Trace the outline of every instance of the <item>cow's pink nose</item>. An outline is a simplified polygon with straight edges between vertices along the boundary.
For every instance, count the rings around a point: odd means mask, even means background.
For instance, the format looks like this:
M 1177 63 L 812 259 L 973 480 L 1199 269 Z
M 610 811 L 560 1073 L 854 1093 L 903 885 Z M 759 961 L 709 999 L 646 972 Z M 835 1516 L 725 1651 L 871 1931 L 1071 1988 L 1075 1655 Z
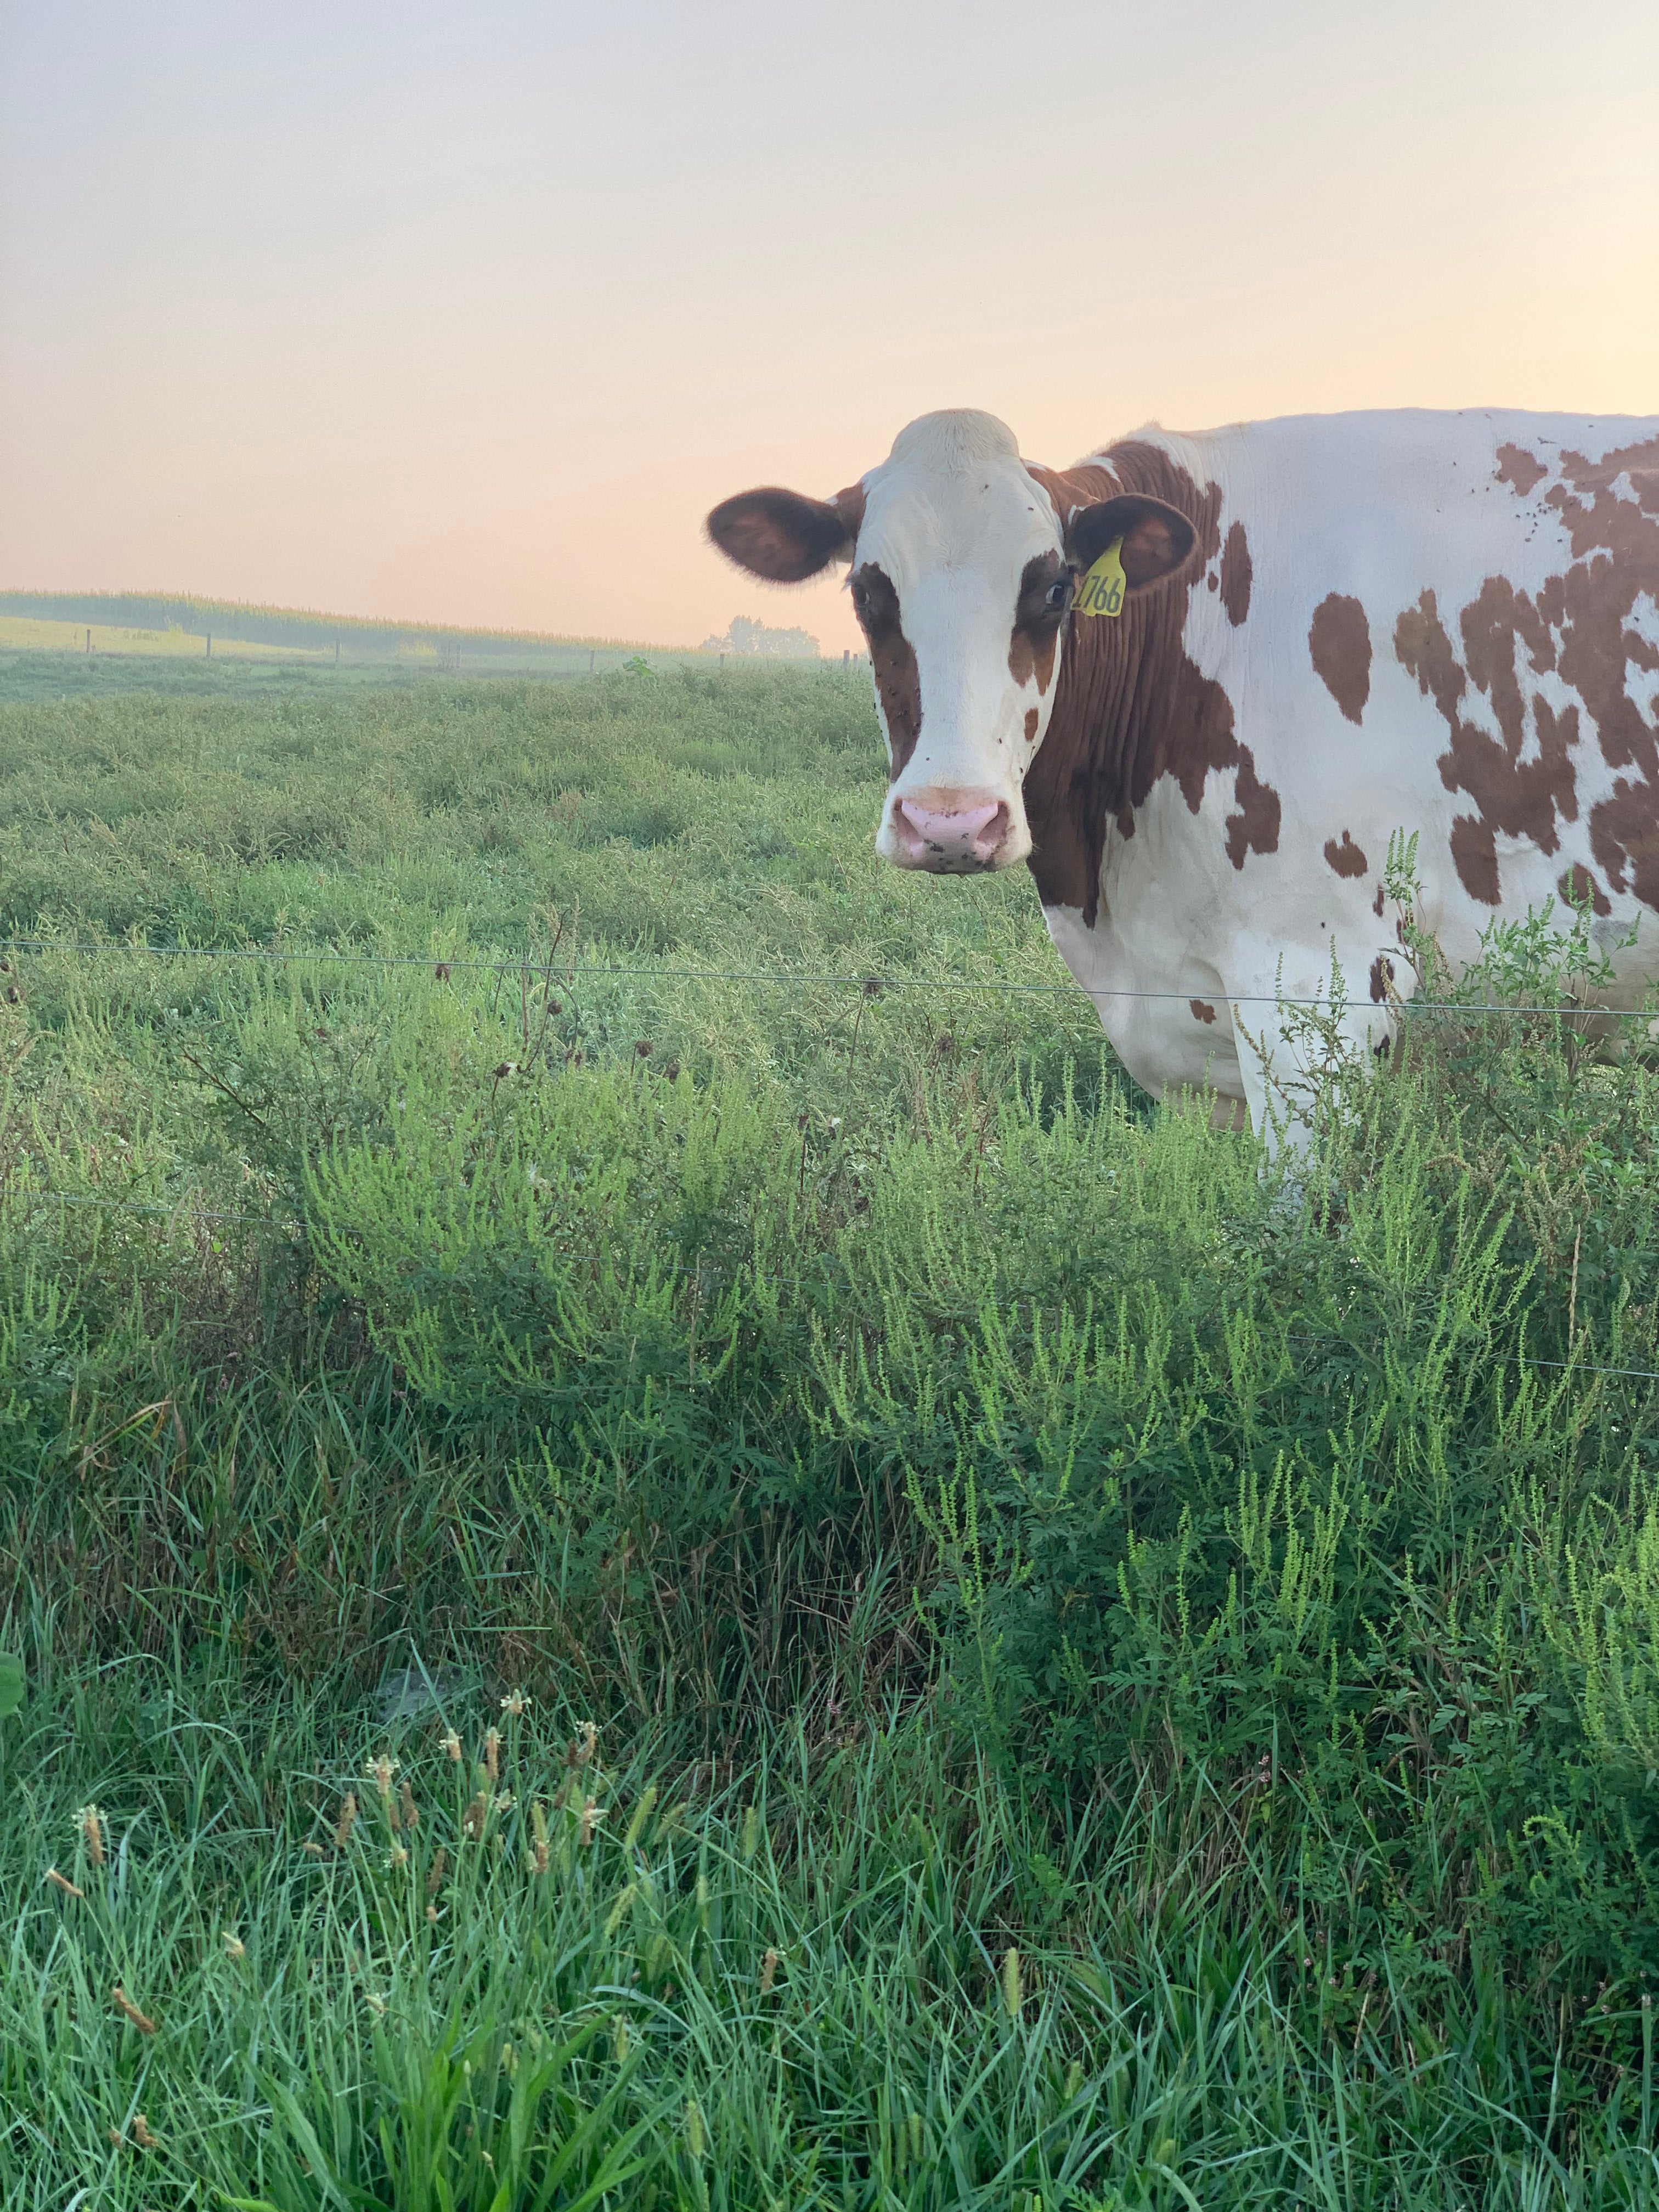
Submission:
M 992 860 L 1008 833 L 1010 817 L 1008 805 L 999 799 L 958 809 L 936 809 L 904 797 L 895 805 L 894 820 L 897 840 L 906 857 L 917 866 L 986 865 Z

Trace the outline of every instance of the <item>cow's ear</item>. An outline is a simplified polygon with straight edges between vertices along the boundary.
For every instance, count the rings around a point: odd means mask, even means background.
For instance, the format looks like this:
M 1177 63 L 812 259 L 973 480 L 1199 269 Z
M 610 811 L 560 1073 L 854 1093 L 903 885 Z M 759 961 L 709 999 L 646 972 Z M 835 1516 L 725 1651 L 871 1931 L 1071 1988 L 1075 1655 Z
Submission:
M 865 495 L 861 483 L 842 491 L 830 501 L 818 501 L 787 489 L 768 486 L 737 495 L 717 506 L 707 517 L 706 530 L 712 543 L 739 567 L 764 580 L 784 584 L 803 581 L 818 574 L 836 558 L 851 558 L 864 511 Z
M 1176 573 L 1188 561 L 1197 538 L 1194 526 L 1176 508 L 1158 499 L 1138 495 L 1124 495 L 1076 510 L 1065 530 L 1067 557 L 1086 571 L 1115 539 L 1121 538 L 1120 556 L 1128 591 L 1145 589 Z

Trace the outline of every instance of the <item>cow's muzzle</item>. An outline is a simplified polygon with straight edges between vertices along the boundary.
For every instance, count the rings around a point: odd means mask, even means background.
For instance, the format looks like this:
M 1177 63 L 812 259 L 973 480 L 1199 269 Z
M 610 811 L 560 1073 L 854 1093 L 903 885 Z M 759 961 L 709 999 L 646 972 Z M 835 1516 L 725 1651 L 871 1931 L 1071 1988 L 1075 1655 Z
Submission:
M 1008 801 L 988 791 L 959 790 L 902 796 L 895 800 L 890 811 L 891 857 L 899 866 L 939 872 L 976 872 L 1007 864 L 1015 829 Z

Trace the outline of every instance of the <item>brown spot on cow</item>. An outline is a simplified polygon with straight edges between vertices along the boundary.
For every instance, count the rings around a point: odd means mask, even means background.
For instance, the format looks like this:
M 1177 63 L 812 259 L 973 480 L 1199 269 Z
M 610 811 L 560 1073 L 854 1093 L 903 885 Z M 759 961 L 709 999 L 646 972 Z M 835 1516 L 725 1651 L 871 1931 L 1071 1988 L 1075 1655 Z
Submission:
M 1499 902 L 1500 889 L 1494 832 L 1490 825 L 1472 816 L 1461 815 L 1454 818 L 1449 842 L 1456 872 L 1470 898 L 1495 908 Z
M 854 610 L 870 646 L 872 673 L 888 734 L 891 775 L 896 778 L 910 759 L 918 739 L 922 715 L 919 674 L 915 652 L 904 633 L 897 592 L 880 567 L 872 562 L 856 570 L 851 580 Z
M 1135 813 L 1164 776 L 1175 780 L 1191 812 L 1198 813 L 1210 775 L 1233 771 L 1235 805 L 1224 819 L 1225 850 L 1240 871 L 1249 855 L 1277 851 L 1281 823 L 1280 795 L 1258 777 L 1251 749 L 1237 738 L 1233 703 L 1225 690 L 1186 655 L 1182 635 L 1198 574 L 1221 552 L 1219 486 L 1198 483 L 1162 448 L 1131 439 L 1112 447 L 1102 461 L 1064 472 L 1033 468 L 1065 523 L 1070 512 L 1128 493 L 1157 499 L 1176 509 L 1192 525 L 1197 556 L 1158 589 L 1131 594 L 1117 620 L 1074 623 L 1060 665 L 1052 719 L 1024 789 L 1035 846 L 1029 863 L 1044 904 L 1077 906 L 1088 927 L 1097 918 L 1101 861 L 1108 833 L 1133 836 Z
M 1249 613 L 1253 579 L 1253 566 L 1243 522 L 1234 520 L 1230 527 L 1223 547 L 1219 575 L 1220 595 L 1231 624 L 1236 628 L 1242 626 Z
M 1029 744 L 1035 743 L 1041 718 L 1039 709 L 1034 707 L 1027 710 L 1024 724 L 1025 741 Z
M 1373 1003 L 1382 1004 L 1385 1000 L 1395 973 L 1394 963 L 1385 956 L 1378 955 L 1371 964 L 1369 981 L 1370 994 Z
M 1364 850 L 1352 841 L 1349 830 L 1344 828 L 1340 844 L 1334 839 L 1326 841 L 1323 849 L 1324 857 L 1330 868 L 1341 878 L 1352 878 L 1364 876 L 1369 871 L 1369 861 Z
M 1313 665 L 1345 718 L 1359 726 L 1369 696 L 1372 649 L 1367 618 L 1361 601 L 1351 596 L 1332 592 L 1315 610 L 1309 631 L 1309 647 Z
M 1194 1019 L 1206 1025 L 1213 1024 L 1216 1018 L 1216 1008 L 1211 1004 L 1193 997 L 1189 1001 L 1189 1006 Z
M 1559 879 L 1558 891 L 1563 901 L 1581 910 L 1588 902 L 1595 915 L 1604 917 L 1611 914 L 1611 902 L 1593 873 L 1582 864 L 1575 862 Z
M 1516 444 L 1507 443 L 1498 448 L 1497 481 L 1511 486 L 1524 497 L 1549 473 L 1547 467 L 1533 454 Z
M 1435 593 L 1429 590 L 1395 623 L 1395 657 L 1437 704 L 1452 738 L 1437 766 L 1447 790 L 1469 793 L 1479 811 L 1455 819 L 1449 844 L 1460 878 L 1472 898 L 1495 907 L 1500 899 L 1495 835 L 1528 837 L 1546 855 L 1559 848 L 1558 818 L 1577 818 L 1577 793 L 1572 752 L 1579 736 L 1577 708 L 1569 705 L 1558 711 L 1540 696 L 1532 702 L 1536 757 L 1522 759 L 1526 715 L 1516 665 L 1517 647 L 1524 647 L 1535 673 L 1557 666 L 1557 653 L 1550 627 L 1534 602 L 1504 578 L 1489 578 L 1460 617 L 1464 657 L 1461 663 L 1440 617 Z M 1495 738 L 1465 719 L 1460 710 L 1470 682 L 1489 696 L 1501 736 Z
M 1385 898 L 1385 884 L 1380 880 L 1376 890 L 1372 909 L 1376 916 L 1381 920 L 1384 910 Z

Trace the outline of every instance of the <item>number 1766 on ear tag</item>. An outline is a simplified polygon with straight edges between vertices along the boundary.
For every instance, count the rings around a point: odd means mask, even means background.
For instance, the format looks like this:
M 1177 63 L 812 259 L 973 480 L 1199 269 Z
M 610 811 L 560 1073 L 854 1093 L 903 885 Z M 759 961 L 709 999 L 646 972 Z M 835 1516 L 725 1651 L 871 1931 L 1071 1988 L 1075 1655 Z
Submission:
M 1127 584 L 1121 558 L 1121 537 L 1112 541 L 1079 581 L 1073 602 L 1073 612 L 1083 615 L 1116 617 L 1121 613 Z

